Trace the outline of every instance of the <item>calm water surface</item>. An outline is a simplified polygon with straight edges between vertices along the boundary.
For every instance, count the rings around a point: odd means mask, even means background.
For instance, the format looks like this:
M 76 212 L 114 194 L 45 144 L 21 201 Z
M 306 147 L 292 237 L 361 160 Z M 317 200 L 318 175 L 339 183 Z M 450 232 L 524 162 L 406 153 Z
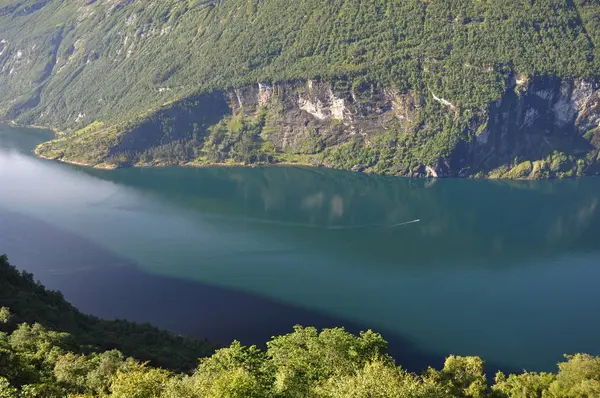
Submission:
M 107 318 L 125 317 L 225 343 L 236 337 L 246 343 L 261 343 L 274 334 L 286 333 L 296 323 L 347 327 L 351 330 L 370 328 L 383 333 L 400 363 L 419 368 L 451 353 L 479 355 L 494 366 L 510 369 L 552 370 L 562 354 L 582 351 L 600 355 L 600 288 L 600 179 L 528 182 L 452 180 L 431 181 L 369 176 L 328 170 L 279 167 L 251 169 L 198 169 L 184 168 L 92 170 L 36 159 L 30 153 L 35 144 L 49 138 L 45 132 L 0 127 L 0 252 L 6 252 L 13 263 L 32 272 L 48 287 L 63 290 L 67 299 L 83 310 Z

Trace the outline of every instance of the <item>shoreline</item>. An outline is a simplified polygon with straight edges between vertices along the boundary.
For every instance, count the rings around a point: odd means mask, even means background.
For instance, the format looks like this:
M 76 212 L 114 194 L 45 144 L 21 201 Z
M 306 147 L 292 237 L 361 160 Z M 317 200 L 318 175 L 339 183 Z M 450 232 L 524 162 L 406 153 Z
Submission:
M 56 161 L 61 163 L 90 168 L 109 171 L 127 167 L 138 168 L 184 167 L 189 168 L 250 168 L 271 167 L 275 166 L 284 167 L 292 167 L 323 168 L 332 169 L 326 166 L 321 166 L 310 163 L 295 163 L 291 162 L 269 163 L 256 163 L 252 164 L 234 163 L 205 163 L 189 162 L 173 164 L 135 164 L 128 166 L 120 166 L 111 164 L 107 165 L 99 164 L 94 165 L 89 163 L 81 162 L 73 160 L 67 160 L 63 158 L 54 158 L 45 156 L 39 153 L 36 146 L 32 151 L 35 157 L 49 161 Z M 0 120 L 0 124 L 4 124 L 14 128 L 24 128 L 42 130 L 51 132 L 55 138 L 60 138 L 58 131 L 52 127 L 40 125 L 29 125 L 17 123 L 13 120 Z
M 189 162 L 173 164 L 136 164 L 128 166 L 108 165 L 105 166 L 101 164 L 94 165 L 88 163 L 71 160 L 67 160 L 63 158 L 52 158 L 39 154 L 34 147 L 32 153 L 38 158 L 50 161 L 56 161 L 62 163 L 83 167 L 87 167 L 100 170 L 114 170 L 127 167 L 138 168 L 184 167 L 188 168 L 249 168 L 272 167 L 276 166 L 283 167 L 294 167 L 323 168 L 332 169 L 326 166 L 321 166 L 310 163 L 295 163 L 291 162 L 269 163 L 256 163 L 252 164 L 234 163 L 205 163 Z M 13 120 L 6 121 L 0 119 L 0 124 L 5 124 L 15 128 L 24 128 L 42 130 L 50 131 L 57 139 L 59 136 L 58 131 L 52 127 L 40 125 L 29 125 L 17 123 Z
M 55 128 L 41 125 L 30 125 L 18 123 L 13 120 L 5 121 L 7 120 L 0 120 L 0 124 L 4 124 L 9 126 L 13 128 L 23 128 L 41 130 L 45 130 L 51 132 L 56 137 L 58 137 L 58 132 Z
M 31 152 L 38 158 L 50 161 L 57 161 L 61 163 L 90 168 L 110 171 L 122 168 L 156 168 L 173 167 L 196 168 L 255 168 L 278 167 L 304 167 L 314 169 L 321 169 L 340 170 L 367 175 L 379 175 L 392 177 L 411 178 L 418 178 L 429 179 L 426 176 L 418 177 L 391 175 L 373 173 L 343 169 L 336 169 L 320 164 L 302 162 L 258 163 L 249 164 L 239 163 L 208 163 L 190 162 L 171 164 L 135 164 L 127 166 L 100 163 L 95 165 L 88 163 L 72 160 L 67 160 L 63 158 L 55 158 L 49 157 L 39 154 L 35 148 Z M 544 178 L 540 179 L 532 178 L 497 178 L 488 176 L 482 177 L 469 176 L 467 177 L 430 177 L 434 180 L 448 178 L 464 178 L 469 179 L 497 181 L 501 180 L 512 181 L 537 181 L 557 179 L 578 179 L 586 177 L 598 177 L 595 175 L 584 175 L 565 178 Z M 0 124 L 4 124 L 13 128 L 26 128 L 31 129 L 44 130 L 52 133 L 54 137 L 59 137 L 57 130 L 51 127 L 39 125 L 26 125 L 17 123 L 13 121 L 0 120 Z
M 256 163 L 252 164 L 232 163 L 200 163 L 190 162 L 174 164 L 136 164 L 128 166 L 121 166 L 110 164 L 101 164 L 93 165 L 88 163 L 71 160 L 67 160 L 63 158 L 52 158 L 39 154 L 35 149 L 31 152 L 37 157 L 49 161 L 55 161 L 76 166 L 90 168 L 98 170 L 112 171 L 123 168 L 134 168 L 145 169 L 174 167 L 203 169 L 204 168 L 258 168 L 281 167 L 303 167 L 313 169 L 322 169 L 344 171 L 361 174 L 368 176 L 382 176 L 400 178 L 422 179 L 426 180 L 430 179 L 434 181 L 441 179 L 464 179 L 494 181 L 505 181 L 509 182 L 514 181 L 526 182 L 533 181 L 564 180 L 573 180 L 598 177 L 594 175 L 577 176 L 568 178 L 551 178 L 539 179 L 517 178 L 466 177 L 416 177 L 380 174 L 332 168 L 326 166 L 307 163 L 294 163 L 290 162 L 272 163 Z
M 307 163 L 294 163 L 290 162 L 245 164 L 239 163 L 198 163 L 190 162 L 174 164 L 136 164 L 128 166 L 106 165 L 101 164 L 93 165 L 88 163 L 69 160 L 62 158 L 53 158 L 42 155 L 33 150 L 33 154 L 37 157 L 49 161 L 55 161 L 76 166 L 90 168 L 98 170 L 112 171 L 123 168 L 132 168 L 147 169 L 173 167 L 206 169 L 211 168 L 259 168 L 282 167 L 301 167 L 313 169 L 322 169 L 344 171 L 361 174 L 368 176 L 382 176 L 399 178 L 422 179 L 426 180 L 430 179 L 434 181 L 441 179 L 464 179 L 494 181 L 503 181 L 510 182 L 514 181 L 525 182 L 538 181 L 561 180 L 573 180 L 598 177 L 594 175 L 577 176 L 568 178 L 551 178 L 539 179 L 517 178 L 464 177 L 416 177 L 380 174 L 332 168 L 322 165 L 318 165 Z
M 61 163 L 68 164 L 102 170 L 114 170 L 122 168 L 160 168 L 171 167 L 194 168 L 245 168 L 278 167 L 290 167 L 325 168 L 325 166 L 319 166 L 308 163 L 294 163 L 290 162 L 272 163 L 257 163 L 253 164 L 231 163 L 200 163 L 190 162 L 174 164 L 136 164 L 129 166 L 121 166 L 109 164 L 107 165 L 100 164 L 94 165 L 88 163 L 71 160 L 67 160 L 63 158 L 52 158 L 39 154 L 37 151 L 33 150 L 33 154 L 37 157 L 49 161 L 56 161 Z
M 106 170 L 114 170 L 120 168 L 117 166 L 108 166 L 92 165 L 87 163 L 67 160 L 60 158 L 55 158 L 47 157 L 38 153 L 34 150 L 31 152 L 37 157 L 49 161 L 56 161 L 61 163 L 74 165 L 79 166 L 92 168 Z

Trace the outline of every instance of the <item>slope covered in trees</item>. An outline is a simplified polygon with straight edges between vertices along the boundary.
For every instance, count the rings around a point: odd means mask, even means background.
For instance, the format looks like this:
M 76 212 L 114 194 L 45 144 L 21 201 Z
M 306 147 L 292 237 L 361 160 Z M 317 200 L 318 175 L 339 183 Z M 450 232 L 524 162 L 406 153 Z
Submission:
M 12 312 L 10 330 L 19 323 L 39 323 L 50 330 L 56 330 L 70 334 L 71 338 L 65 340 L 80 353 L 118 349 L 126 355 L 133 356 L 141 360 L 149 361 L 153 364 L 179 370 L 189 370 L 196 366 L 196 358 L 212 354 L 217 346 L 206 341 L 196 340 L 172 334 L 158 329 L 150 325 L 142 325 L 122 320 L 108 321 L 83 314 L 66 301 L 60 292 L 50 291 L 34 280 L 33 275 L 26 272 L 19 272 L 8 263 L 6 256 L 0 256 L 0 307 L 9 307 Z
M 148 3 L 140 0 L 1 0 L 0 5 L 0 87 L 6 95 L 0 99 L 0 115 L 6 120 L 51 126 L 67 133 L 64 140 L 42 149 L 41 155 L 86 163 L 116 165 L 230 161 L 238 163 L 301 161 L 401 175 L 422 174 L 426 165 L 438 170 L 446 163 L 455 175 L 470 165 L 468 175 L 485 174 L 503 165 L 502 175 L 525 161 L 552 163 L 554 151 L 569 159 L 571 176 L 586 171 L 598 160 L 600 111 L 581 98 L 569 96 L 567 87 L 557 91 L 577 108 L 577 115 L 553 101 L 545 108 L 529 103 L 515 114 L 530 115 L 509 128 L 519 135 L 533 134 L 535 143 L 523 148 L 506 134 L 498 135 L 499 145 L 514 146 L 518 149 L 484 165 L 464 148 L 482 155 L 490 149 L 472 148 L 474 139 L 494 123 L 493 106 L 512 92 L 522 92 L 548 79 L 577 86 L 583 81 L 596 91 L 600 72 L 600 6 L 596 0 L 451 0 L 447 1 L 401 0 L 298 0 L 291 7 L 287 0 L 165 0 Z M 206 111 L 198 97 L 209 92 L 225 92 L 233 114 L 242 89 L 261 83 L 290 85 L 311 80 L 331 85 L 333 99 L 358 109 L 347 118 L 334 111 L 331 126 L 315 123 L 329 115 L 311 111 L 318 103 L 296 109 L 260 101 L 264 112 L 255 114 L 245 124 L 256 127 L 243 134 L 222 114 L 224 129 L 215 122 L 203 123 L 194 115 Z M 410 126 L 403 125 L 404 115 L 396 111 L 390 121 L 369 126 L 349 126 L 349 122 L 404 107 L 397 99 L 411 97 L 415 111 Z M 533 123 L 533 113 L 549 118 L 545 111 L 568 116 L 567 127 L 559 123 L 553 128 Z M 302 109 L 310 128 L 302 131 L 290 129 L 285 119 Z M 189 123 L 171 122 L 174 108 L 190 109 L 190 102 L 200 104 L 190 112 Z M 291 146 L 277 138 L 278 134 L 308 144 Z M 293 99 L 300 104 L 305 88 L 294 86 Z M 372 97 L 385 90 L 388 101 L 382 106 Z M 581 113 L 594 112 L 588 123 L 581 123 Z M 68 133 L 91 125 L 96 126 L 72 136 Z M 139 126 L 160 133 L 138 134 Z M 538 92 L 552 89 L 552 84 L 529 91 Z M 528 173 L 538 179 L 546 174 L 534 173 L 531 166 Z M 122 141 L 133 141 L 133 145 L 121 148 Z M 244 150 L 228 153 L 236 145 Z
M 220 89 L 265 81 L 347 78 L 355 88 L 371 83 L 396 87 L 401 90 L 426 88 L 462 107 L 485 106 L 503 93 L 506 77 L 512 71 L 526 76 L 593 77 L 600 73 L 598 3 L 584 0 L 420 1 L 300 0 L 291 8 L 286 0 L 161 1 L 149 3 L 138 1 L 3 0 L 0 9 L 0 36 L 2 40 L 2 86 L 11 89 L 2 101 L 14 116 L 23 111 L 22 120 L 47 122 L 53 125 L 71 127 L 79 114 L 85 113 L 78 123 L 139 113 L 170 100 L 206 90 Z M 22 104 L 14 101 L 19 93 L 23 98 Z M 37 93 L 40 104 L 32 106 Z
M 182 355 L 173 362 L 164 361 L 162 369 L 129 357 L 115 349 L 107 349 L 114 343 L 105 332 L 115 329 L 110 323 L 79 314 L 56 292 L 48 292 L 40 285 L 33 282 L 31 274 L 17 272 L 4 258 L 0 256 L 0 291 L 12 293 L 0 295 L 0 398 L 62 397 L 182 398 L 209 397 L 402 397 L 499 397 L 592 397 L 600 395 L 600 358 L 578 353 L 560 364 L 557 374 L 547 373 L 498 374 L 490 386 L 484 372 L 484 363 L 480 358 L 449 356 L 441 370 L 430 368 L 420 375 L 405 371 L 385 353 L 387 344 L 380 334 L 368 331 L 356 336 L 338 328 L 319 330 L 297 326 L 292 333 L 272 338 L 265 350 L 235 342 L 207 357 L 190 343 L 184 344 L 167 333 L 122 322 L 118 332 L 123 340 L 120 348 L 126 353 L 145 356 L 151 347 L 177 351 Z M 186 357 L 195 355 L 203 356 L 193 370 L 177 374 L 176 369 L 188 368 Z M 90 346 L 89 332 L 81 333 L 88 325 L 106 331 L 93 337 L 94 345 Z M 134 333 L 143 333 L 136 341 L 127 337 Z M 78 326 L 64 322 L 68 318 L 76 321 Z

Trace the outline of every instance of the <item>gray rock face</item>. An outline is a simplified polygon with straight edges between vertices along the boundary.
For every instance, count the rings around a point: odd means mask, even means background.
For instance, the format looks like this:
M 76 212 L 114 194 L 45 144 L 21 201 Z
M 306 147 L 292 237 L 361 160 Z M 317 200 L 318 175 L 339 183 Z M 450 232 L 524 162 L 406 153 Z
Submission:
M 413 129 L 419 118 L 419 98 L 413 93 L 400 93 L 391 89 L 375 90 L 367 94 L 358 94 L 344 87 L 336 87 L 329 83 L 310 81 L 305 82 L 270 84 L 265 83 L 232 90 L 227 94 L 233 113 L 255 114 L 260 107 L 267 107 L 269 115 L 267 122 L 268 139 L 281 151 L 301 149 L 309 138 L 317 138 L 327 146 L 334 146 L 345 142 L 353 136 L 368 138 L 393 128 L 406 132 Z
M 449 112 L 465 119 L 465 141 L 457 146 L 450 156 L 414 169 L 411 175 L 440 177 L 449 176 L 466 176 L 489 172 L 500 167 L 512 168 L 521 162 L 544 160 L 556 152 L 589 157 L 597 156 L 600 145 L 600 88 L 596 83 L 582 79 L 564 80 L 549 78 L 521 78 L 516 78 L 503 97 L 486 109 L 472 110 L 470 118 L 463 117 L 454 105 L 442 104 Z M 344 143 L 354 137 L 360 137 L 367 146 L 373 136 L 392 130 L 405 134 L 413 134 L 422 122 L 421 109 L 425 100 L 424 96 L 413 92 L 400 93 L 390 89 L 376 90 L 364 95 L 322 82 L 309 81 L 305 83 L 293 83 L 272 85 L 262 84 L 232 91 L 229 95 L 233 112 L 255 113 L 261 105 L 269 109 L 268 138 L 280 150 L 301 150 L 308 140 L 317 138 L 324 146 L 331 147 Z M 436 97 L 435 102 L 443 101 Z
M 486 125 L 470 144 L 466 160 L 472 170 L 488 170 L 505 165 L 512 166 L 523 160 L 534 161 L 544 159 L 556 151 L 579 155 L 598 153 L 600 146 L 600 90 L 596 83 L 584 80 L 563 80 L 546 78 L 527 81 L 526 87 L 512 86 L 501 100 L 491 106 L 485 113 Z

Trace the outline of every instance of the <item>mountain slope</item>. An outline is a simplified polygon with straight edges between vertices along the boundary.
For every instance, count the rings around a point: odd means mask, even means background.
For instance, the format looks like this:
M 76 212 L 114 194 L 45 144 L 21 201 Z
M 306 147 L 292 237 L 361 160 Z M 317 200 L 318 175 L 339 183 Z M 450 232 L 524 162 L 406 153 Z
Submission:
M 165 164 L 231 162 L 239 163 L 292 161 L 404 175 L 462 175 L 508 176 L 513 168 L 523 164 L 514 177 L 548 177 L 597 173 L 600 110 L 594 107 L 600 70 L 600 4 L 587 0 L 498 1 L 344 0 L 298 0 L 292 6 L 285 0 L 142 1 L 138 0 L 5 0 L 0 2 L 0 87 L 6 95 L 0 101 L 3 119 L 52 126 L 67 133 L 62 141 L 40 148 L 40 155 L 96 165 Z M 515 129 L 497 137 L 493 152 L 501 154 L 486 165 L 472 159 L 485 156 L 473 148 L 477 136 L 486 129 L 498 101 L 514 103 L 541 90 L 553 93 L 546 104 L 525 101 L 519 109 L 526 115 L 552 113 L 565 120 L 550 127 L 528 122 L 518 113 L 508 119 L 521 119 L 519 135 L 531 135 L 525 145 L 514 142 Z M 551 165 L 557 157 L 569 165 L 534 173 L 534 161 Z M 583 103 L 572 96 L 572 87 L 588 86 Z M 216 121 L 207 107 L 217 97 Z M 559 102 L 568 102 L 565 108 L 554 110 Z M 96 121 L 92 127 L 71 135 Z M 381 163 L 382 156 L 393 160 Z
M 0 307 L 10 307 L 13 313 L 13 327 L 5 331 L 0 318 L 0 338 L 3 332 L 13 331 L 15 327 L 22 323 L 39 323 L 48 328 L 70 333 L 78 343 L 81 352 L 118 349 L 124 353 L 160 366 L 186 371 L 195 368 L 198 357 L 211 355 L 218 346 L 207 341 L 185 337 L 158 329 L 148 324 L 138 324 L 124 320 L 104 320 L 82 313 L 65 300 L 62 293 L 48 290 L 38 282 L 34 281 L 33 275 L 24 271 L 20 272 L 9 263 L 6 256 L 0 254 Z M 0 367 L 5 364 L 0 343 Z

